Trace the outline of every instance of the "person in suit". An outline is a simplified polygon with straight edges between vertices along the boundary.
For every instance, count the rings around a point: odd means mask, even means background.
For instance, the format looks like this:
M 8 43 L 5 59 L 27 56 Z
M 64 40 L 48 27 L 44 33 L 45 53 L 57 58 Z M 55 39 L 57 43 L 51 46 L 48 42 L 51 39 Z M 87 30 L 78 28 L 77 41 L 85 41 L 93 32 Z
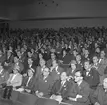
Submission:
M 46 64 L 46 66 L 50 68 L 52 66 L 52 62 L 57 59 L 56 58 L 56 57 L 55 53 L 52 52 L 51 55 L 51 59 L 48 60 Z
M 76 60 L 77 64 L 76 62 L 77 69 L 79 69 L 83 70 L 83 63 L 81 57 L 81 55 L 77 54 L 76 56 Z
M 38 97 L 43 97 L 41 96 L 48 97 L 50 96 L 50 92 L 53 84 L 54 82 L 50 74 L 49 68 L 44 68 L 44 69 L 41 76 L 39 76 L 39 77 L 35 82 L 32 90 L 35 91 L 35 92 Z
M 14 58 L 14 63 L 11 64 L 11 68 L 9 70 L 10 74 L 13 70 L 13 69 L 17 68 L 20 72 L 20 74 L 23 70 L 24 68 L 24 64 L 23 66 L 22 61 L 21 63 L 16 55 Z
M 55 59 L 52 63 L 52 65 L 50 69 L 51 74 L 50 74 L 52 77 L 54 81 L 61 79 L 60 78 L 60 74 L 65 70 L 63 68 L 59 66 L 57 61 Z
M 35 71 L 33 69 L 29 69 L 26 76 L 23 76 L 22 84 L 21 87 L 16 91 L 20 90 L 18 91 L 23 91 L 28 93 L 32 93 L 32 91 L 31 91 L 33 87 L 34 83 L 33 85 L 34 81 L 34 75 Z
M 99 66 L 99 61 L 98 63 L 99 60 L 97 56 L 98 55 L 94 55 L 92 61 L 93 59 L 93 62 L 92 67 L 96 69 L 97 70 Z
M 53 85 L 52 89 L 51 90 L 51 97 L 50 98 L 60 102 L 66 100 L 68 95 L 68 91 L 71 87 L 71 85 L 72 85 L 70 81 L 66 80 L 68 79 L 67 73 L 66 72 L 62 72 L 60 76 L 60 79 L 56 81 Z
M 99 66 L 97 70 L 100 75 L 100 84 L 104 83 L 103 82 L 104 72 L 107 66 L 107 58 L 105 56 L 105 51 L 103 49 L 100 53 Z
M 46 65 L 46 61 L 43 59 L 41 59 L 39 63 L 40 63 L 39 67 L 38 65 L 36 69 L 35 80 L 39 78 L 42 74 L 44 70 L 46 67 L 45 63 Z
M 6 85 L 4 92 L 3 98 L 8 98 L 9 100 L 11 95 L 12 89 L 16 89 L 19 85 L 20 87 L 22 83 L 22 76 L 17 69 L 16 67 L 13 71 L 14 72 L 9 75 L 9 79 L 7 80 Z
M 90 63 L 88 62 L 90 61 L 85 61 L 84 64 L 84 69 L 85 69 L 83 73 L 84 75 L 84 79 L 89 85 L 92 90 L 96 90 L 96 89 L 100 82 L 99 74 L 97 70 L 96 72 L 96 69 L 91 67 Z
M 91 66 L 89 62 L 90 61 L 85 61 L 84 63 L 84 67 L 85 69 L 83 73 L 84 77 L 84 80 L 89 84 L 90 88 L 90 94 L 89 99 L 93 93 L 97 88 L 100 83 L 100 79 L 98 71 L 94 68 L 92 67 Z
M 81 71 L 82 70 L 77 70 L 75 73 L 75 78 L 74 76 L 75 83 L 73 83 L 73 88 L 70 89 L 68 93 L 68 100 L 65 102 L 75 105 L 89 105 L 90 101 L 89 103 L 89 97 L 88 99 L 90 92 L 89 94 L 90 91 L 89 84 L 83 80 L 83 75 Z
M 103 81 L 103 85 L 98 86 L 98 87 L 91 97 L 91 101 L 93 105 L 107 105 L 107 77 L 105 77 Z
M 26 66 L 26 70 L 25 73 L 23 71 L 23 75 L 27 74 L 25 75 L 27 75 L 29 69 L 33 69 L 31 70 L 36 73 L 36 68 L 33 64 L 33 60 L 30 58 L 29 57 L 28 62 Z

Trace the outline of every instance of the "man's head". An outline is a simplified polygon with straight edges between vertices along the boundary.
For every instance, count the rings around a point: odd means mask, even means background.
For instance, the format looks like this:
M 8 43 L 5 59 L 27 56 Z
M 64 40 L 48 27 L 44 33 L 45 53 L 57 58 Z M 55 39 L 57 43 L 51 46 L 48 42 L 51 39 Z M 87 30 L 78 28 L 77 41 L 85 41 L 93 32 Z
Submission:
M 49 68 L 45 68 L 43 71 L 43 76 L 48 76 L 49 74 Z
M 32 59 L 28 59 L 28 63 L 30 66 L 33 62 L 33 60 Z
M 103 49 L 100 53 L 100 57 L 103 58 L 105 57 L 105 53 Z
M 17 63 L 19 60 L 17 56 L 15 56 L 14 59 L 14 63 Z
M 60 76 L 61 76 L 61 81 L 66 81 L 67 77 L 67 73 L 66 72 L 62 72 Z
M 31 77 L 32 77 L 34 73 L 30 68 L 28 71 L 28 76 Z
M 98 57 L 97 56 L 93 56 L 93 62 L 94 64 L 98 63 Z
M 42 53 L 39 53 L 39 59 L 42 59 L 43 57 Z
M 78 54 L 76 57 L 76 61 L 81 61 L 81 55 Z
M 71 67 L 74 71 L 76 68 L 76 62 L 77 61 L 73 60 L 71 62 Z
M 106 89 L 107 91 L 107 76 L 105 79 L 104 77 L 103 84 L 104 89 Z
M 83 80 L 82 72 L 79 70 L 78 69 L 75 73 L 74 80 L 75 78 L 75 82 L 79 82 Z
M 32 57 L 32 53 L 30 51 L 27 53 L 28 57 Z
M 40 65 L 42 68 L 45 64 L 46 63 L 44 59 L 41 59 L 40 61 Z
M 90 67 L 90 64 L 88 60 L 84 62 L 84 66 L 85 70 L 87 70 L 88 71 Z
M 51 59 L 55 59 L 56 57 L 55 53 L 51 53 Z

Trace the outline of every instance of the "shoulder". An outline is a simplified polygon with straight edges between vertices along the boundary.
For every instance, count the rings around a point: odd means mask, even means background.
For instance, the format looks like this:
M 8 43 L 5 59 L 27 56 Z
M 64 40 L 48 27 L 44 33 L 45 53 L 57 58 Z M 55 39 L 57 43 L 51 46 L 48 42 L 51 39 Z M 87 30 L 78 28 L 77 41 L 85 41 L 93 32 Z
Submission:
M 83 80 L 82 85 L 84 87 L 89 87 L 89 84 L 87 82 Z
M 19 72 L 17 75 L 18 77 L 22 77 L 22 76 Z
M 91 69 L 92 73 L 94 73 L 98 74 L 98 71 L 94 68 Z

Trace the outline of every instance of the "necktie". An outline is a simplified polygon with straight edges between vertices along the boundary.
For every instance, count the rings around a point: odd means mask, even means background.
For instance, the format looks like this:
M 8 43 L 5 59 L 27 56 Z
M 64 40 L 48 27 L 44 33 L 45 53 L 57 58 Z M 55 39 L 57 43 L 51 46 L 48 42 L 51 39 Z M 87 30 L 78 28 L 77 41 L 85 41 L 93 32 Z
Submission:
M 10 82 L 12 82 L 15 78 L 17 74 L 14 74 L 11 79 Z
M 31 77 L 29 77 L 27 82 L 26 86 L 28 86 L 28 84 L 31 79 Z

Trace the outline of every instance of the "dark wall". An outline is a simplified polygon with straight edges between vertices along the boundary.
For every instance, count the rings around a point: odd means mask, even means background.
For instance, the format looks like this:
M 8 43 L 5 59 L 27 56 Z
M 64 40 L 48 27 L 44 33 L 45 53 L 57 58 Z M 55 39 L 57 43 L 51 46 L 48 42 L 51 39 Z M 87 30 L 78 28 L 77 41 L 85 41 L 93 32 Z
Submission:
M 21 5 L 14 5 L 10 6 L 8 10 L 9 16 L 10 18 L 17 19 L 21 19 L 32 18 L 30 19 L 39 18 L 45 18 L 50 17 L 54 18 L 61 17 L 95 17 L 99 16 L 104 17 L 106 16 L 107 18 L 107 1 L 105 0 L 32 0 L 33 1 L 29 3 L 31 4 Z M 44 2 L 39 2 L 39 1 L 43 1 Z M 53 3 L 52 1 L 53 1 L 55 2 Z
M 11 19 L 17 20 L 26 19 L 30 19 L 47 18 L 55 18 L 53 19 L 60 18 L 64 18 L 68 17 L 69 18 L 92 17 L 104 17 L 106 18 L 94 19 L 69 19 L 63 20 L 65 19 L 59 20 L 54 20 L 30 21 L 16 21 L 10 22 L 10 27 L 13 28 L 48 28 L 53 27 L 51 28 L 68 27 L 85 26 L 102 26 L 107 26 L 107 18 L 106 20 L 107 14 L 107 1 L 105 0 L 27 0 L 27 3 L 23 4 L 25 3 L 19 4 L 21 3 L 15 4 L 13 3 L 11 6 L 9 3 L 8 8 L 8 17 Z M 22 0 L 18 0 L 20 1 Z
M 26 21 L 12 22 L 10 23 L 10 27 L 14 29 L 17 28 L 23 28 L 21 29 L 30 28 L 52 28 L 57 29 L 61 27 L 79 27 L 80 26 L 85 27 L 86 26 L 91 27 L 95 26 L 95 27 L 99 26 L 99 27 L 103 26 L 107 27 L 107 19 L 72 19 L 74 20 L 70 19 L 72 20 L 68 19 L 70 20 L 52 20 L 38 21 Z

